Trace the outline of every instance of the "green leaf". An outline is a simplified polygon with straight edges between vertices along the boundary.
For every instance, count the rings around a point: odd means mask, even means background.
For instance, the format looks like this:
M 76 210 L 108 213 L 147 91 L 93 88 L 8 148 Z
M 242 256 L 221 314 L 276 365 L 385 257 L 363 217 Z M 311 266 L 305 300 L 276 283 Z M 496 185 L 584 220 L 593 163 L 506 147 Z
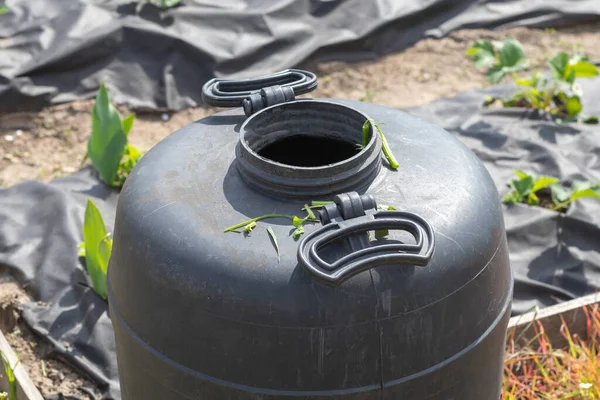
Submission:
M 102 84 L 96 96 L 96 101 L 91 113 L 92 121 L 92 132 L 88 142 L 88 153 L 92 163 L 105 183 L 109 185 L 112 184 L 116 177 L 122 155 L 127 144 L 127 138 L 123 129 L 120 117 L 116 109 L 110 103 L 108 93 L 104 84 Z
M 390 148 L 386 138 L 381 129 L 379 125 L 386 124 L 382 122 L 377 124 L 372 121 L 375 127 L 378 132 L 382 142 L 382 151 L 391 168 L 395 170 L 399 169 L 399 164 L 392 152 Z
M 579 97 L 577 96 L 570 96 L 565 103 L 565 107 L 569 116 L 574 116 L 578 115 L 581 111 L 582 109 L 582 105 Z
M 280 252 L 276 236 L 273 230 L 270 226 L 267 226 L 266 229 L 268 233 L 274 247 L 276 251 L 278 261 L 280 261 Z
M 85 242 L 82 242 L 78 244 L 79 251 L 78 252 L 78 256 L 81 257 L 85 257 L 86 255 L 86 253 Z
M 597 116 L 588 116 L 584 118 L 582 122 L 588 124 L 598 124 L 599 122 L 599 120 Z
M 375 238 L 378 240 L 384 239 L 389 236 L 389 230 L 382 229 L 384 230 L 376 230 L 375 233 Z
M 523 197 L 529 194 L 531 191 L 533 187 L 534 183 L 533 177 L 531 176 L 525 176 L 527 177 L 517 180 L 512 180 L 510 184 L 511 187 L 518 193 Z
M 504 40 L 502 47 L 499 51 L 499 56 L 501 65 L 505 67 L 509 67 L 517 65 L 523 58 L 525 54 L 522 46 L 520 42 L 513 38 L 508 38 Z
M 571 64 L 570 67 L 574 72 L 578 78 L 594 77 L 598 75 L 599 71 L 597 66 L 591 63 L 584 61 L 578 61 L 578 62 Z
M 304 211 L 305 209 L 308 215 L 308 218 L 313 219 L 318 219 L 310 207 L 306 204 L 304 206 Z
M 98 295 L 105 299 L 107 295 L 106 286 L 106 276 L 109 258 L 112 247 L 112 240 L 109 244 L 107 240 L 108 236 L 104 222 L 98 209 L 92 201 L 88 199 L 84 220 L 83 231 L 86 253 L 86 267 L 91 280 L 93 288 Z
M 554 177 L 548 176 L 543 176 L 538 178 L 537 178 L 534 183 L 533 187 L 531 191 L 534 193 L 549 186 L 559 182 L 559 179 Z
M 489 69 L 486 73 L 486 78 L 490 83 L 495 84 L 500 82 L 505 75 L 505 71 L 504 71 L 502 66 L 500 65 L 496 65 Z
M 253 221 L 251 222 L 245 226 L 244 227 L 244 232 L 249 233 L 257 226 L 257 222 L 255 221 Z
M 513 190 L 507 194 L 503 199 L 503 202 L 506 203 L 518 203 L 522 201 L 523 200 L 523 196 L 522 196 L 517 192 Z
M 311 201 L 311 206 L 314 207 L 322 207 L 329 204 L 333 204 L 333 201 Z
M 567 73 L 568 73 L 567 69 L 569 62 L 569 57 L 567 53 L 561 52 L 556 55 L 549 61 L 549 65 L 552 70 L 554 74 L 557 78 L 562 80 L 566 80 L 568 76 Z
M 474 66 L 478 68 L 486 67 L 495 63 L 496 59 L 495 50 L 493 46 L 490 41 L 484 40 L 478 40 L 471 48 L 467 50 L 466 54 L 469 56 L 473 56 Z
M 362 148 L 363 148 L 367 145 L 369 137 L 370 127 L 370 121 L 368 120 L 363 124 L 362 129 Z
M 600 190 L 595 190 L 591 188 L 587 188 L 589 189 L 577 190 L 573 191 L 573 192 L 569 198 L 569 201 L 575 201 L 575 200 L 587 197 L 592 197 L 600 199 Z
M 132 114 L 122 120 L 122 124 L 123 130 L 126 136 L 128 135 L 130 131 L 135 120 L 136 116 L 135 114 Z
M 540 202 L 538 197 L 533 191 L 529 193 L 528 198 L 528 202 L 527 200 L 528 205 L 533 205 L 531 206 L 539 205 Z
M 298 228 L 302 227 L 302 223 L 303 224 L 305 220 L 300 218 L 296 216 L 294 216 L 292 222 L 294 227 Z
M 531 176 L 530 175 L 526 173 L 521 170 L 514 170 L 515 173 L 519 179 L 523 179 L 529 176 Z
M 304 228 L 301 226 L 296 228 L 292 234 L 293 238 L 293 239 L 297 240 L 303 233 L 304 235 Z
M 554 203 L 557 204 L 562 203 L 568 200 L 571 194 L 569 190 L 560 184 L 558 183 L 557 183 L 550 186 L 552 193 L 552 198 Z
M 4 4 L 0 4 L 0 15 L 4 14 L 9 12 L 11 10 Z

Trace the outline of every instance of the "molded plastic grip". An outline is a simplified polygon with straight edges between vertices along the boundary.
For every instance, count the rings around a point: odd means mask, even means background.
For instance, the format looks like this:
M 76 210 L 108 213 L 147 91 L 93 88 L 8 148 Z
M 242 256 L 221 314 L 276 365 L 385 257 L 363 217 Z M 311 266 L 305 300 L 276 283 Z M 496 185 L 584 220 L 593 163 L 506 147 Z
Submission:
M 248 116 L 261 109 L 272 105 L 294 100 L 296 95 L 308 93 L 317 87 L 317 79 L 315 74 L 307 71 L 295 69 L 289 69 L 274 74 L 240 80 L 228 80 L 215 78 L 209 81 L 203 86 L 202 93 L 204 102 L 209 105 L 219 107 L 243 107 L 246 115 Z
M 298 250 L 298 259 L 301 265 L 316 279 L 330 285 L 338 285 L 355 275 L 371 268 L 384 265 L 405 264 L 424 266 L 428 264 L 432 257 L 435 246 L 435 238 L 433 229 L 429 223 L 421 217 L 413 213 L 398 211 L 380 211 L 344 221 L 332 221 L 319 229 L 309 234 L 300 242 Z M 362 248 L 357 249 L 356 244 L 352 245 L 354 251 L 332 263 L 328 263 L 319 256 L 318 251 L 332 241 L 358 234 L 381 229 L 409 231 L 415 239 L 416 244 L 406 244 L 402 243 L 371 246 L 368 242 L 364 243 Z M 424 235 L 427 239 L 427 246 L 424 250 Z

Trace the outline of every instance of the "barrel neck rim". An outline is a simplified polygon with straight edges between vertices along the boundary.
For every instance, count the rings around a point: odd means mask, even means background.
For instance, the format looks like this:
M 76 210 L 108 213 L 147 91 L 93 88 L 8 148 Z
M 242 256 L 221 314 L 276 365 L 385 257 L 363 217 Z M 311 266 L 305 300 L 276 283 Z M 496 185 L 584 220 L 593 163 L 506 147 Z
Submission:
M 357 109 L 332 100 L 310 99 L 300 99 L 271 106 L 251 115 L 240 127 L 240 139 L 236 151 L 237 168 L 246 182 L 257 189 L 274 195 L 286 197 L 298 197 L 332 195 L 346 191 L 360 191 L 368 186 L 377 175 L 381 167 L 381 140 L 371 119 L 365 114 Z M 355 139 L 362 136 L 362 125 L 369 120 L 370 138 L 365 147 L 354 155 L 341 161 L 325 165 L 307 167 L 286 164 L 261 156 L 249 141 L 251 135 L 257 136 L 253 131 L 255 126 L 260 126 L 264 123 L 284 123 L 291 118 L 313 118 L 313 123 L 324 121 L 331 124 L 331 112 L 340 117 L 351 129 Z M 306 112 L 306 116 L 298 117 L 298 113 Z M 356 128 L 358 133 L 354 133 Z

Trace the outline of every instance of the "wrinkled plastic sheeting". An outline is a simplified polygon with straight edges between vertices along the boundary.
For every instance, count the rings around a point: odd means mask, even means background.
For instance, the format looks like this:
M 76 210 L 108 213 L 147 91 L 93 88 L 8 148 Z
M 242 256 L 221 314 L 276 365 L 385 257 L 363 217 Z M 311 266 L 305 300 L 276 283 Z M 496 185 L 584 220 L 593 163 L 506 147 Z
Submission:
M 94 379 L 105 393 L 105 399 L 120 399 L 113 329 L 108 315 L 107 304 L 81 283 L 89 283 L 77 247 L 82 238 L 81 232 L 85 207 L 88 196 L 98 205 L 109 230 L 113 229 L 118 193 L 102 184 L 90 167 L 48 184 L 37 182 L 24 182 L 7 189 L 0 190 L 0 262 L 40 301 L 25 305 L 23 317 L 33 330 L 51 341 L 57 354 Z M 600 127 L 596 125 L 568 124 L 560 125 L 524 110 L 482 110 L 481 105 L 485 95 L 499 95 L 515 89 L 506 85 L 485 90 L 466 92 L 458 96 L 407 110 L 411 113 L 447 129 L 479 156 L 492 176 L 502 196 L 508 191 L 506 184 L 516 169 L 557 176 L 563 180 L 582 179 L 600 182 Z M 573 204 L 566 214 L 524 205 L 503 206 L 511 264 L 515 279 L 513 315 L 520 314 L 536 306 L 542 307 L 597 292 L 600 287 L 600 201 L 594 199 L 582 199 Z M 600 114 L 600 79 L 582 80 L 584 92 L 584 111 Z
M 515 90 L 510 84 L 489 89 L 466 92 L 452 98 L 440 100 L 425 106 L 411 108 L 406 111 L 444 128 L 456 136 L 476 154 L 489 171 L 502 197 L 509 191 L 507 183 L 517 177 L 513 174 L 516 169 L 559 178 L 563 181 L 584 180 L 600 183 L 600 125 L 570 124 L 560 125 L 529 110 L 513 109 L 480 109 L 484 95 L 499 96 Z M 545 209 L 521 204 L 504 206 L 504 216 L 511 264 L 515 280 L 513 315 L 524 313 L 536 306 L 540 308 L 600 291 L 600 200 L 587 198 L 575 201 L 564 214 Z M 582 79 L 584 112 L 593 115 L 600 115 L 600 78 Z
M 351 60 L 372 58 L 403 49 L 424 37 L 440 37 L 460 28 L 498 28 L 516 26 L 557 26 L 588 21 L 600 16 L 600 2 L 596 0 L 510 0 L 430 0 L 426 1 L 404 0 L 382 1 L 345 0 L 183 0 L 183 6 L 162 10 L 144 0 L 133 2 L 111 0 L 7 0 L 11 12 L 0 16 L 0 90 L 0 112 L 40 108 L 44 105 L 92 97 L 102 81 L 106 82 L 116 102 L 138 108 L 175 110 L 201 104 L 201 86 L 215 76 L 239 77 L 263 75 L 295 66 L 307 59 Z

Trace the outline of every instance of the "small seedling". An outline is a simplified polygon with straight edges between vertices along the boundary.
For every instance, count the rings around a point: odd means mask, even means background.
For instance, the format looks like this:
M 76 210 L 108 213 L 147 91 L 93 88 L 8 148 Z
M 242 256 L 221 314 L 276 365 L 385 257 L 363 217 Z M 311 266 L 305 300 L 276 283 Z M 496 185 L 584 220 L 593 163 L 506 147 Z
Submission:
M 364 148 L 368 144 L 369 130 L 369 123 L 372 122 L 379 134 L 382 141 L 382 151 L 391 168 L 395 170 L 399 169 L 399 164 L 392 152 L 387 141 L 385 136 L 382 131 L 379 125 L 384 125 L 386 122 L 375 123 L 375 121 L 370 119 L 365 122 L 362 127 L 362 140 L 361 144 L 357 144 L 357 147 L 359 150 Z
M 515 173 L 518 179 L 511 180 L 509 185 L 511 190 L 503 199 L 504 203 L 524 203 L 533 206 L 539 206 L 556 211 L 566 211 L 569 204 L 576 200 L 587 197 L 600 198 L 600 184 L 595 184 L 585 181 L 574 181 L 570 188 L 563 186 L 557 178 L 549 176 L 537 176 L 517 170 Z
M 112 245 L 113 241 L 106 229 L 104 222 L 99 210 L 93 202 L 88 199 L 84 220 L 83 229 L 84 242 L 79 245 L 80 249 L 79 255 L 85 257 L 86 267 L 92 283 L 93 290 L 103 299 L 107 299 L 107 291 L 106 278 L 109 260 L 112 252 Z
M 136 116 L 132 114 L 122 120 L 116 108 L 111 104 L 106 86 L 102 84 L 97 94 L 95 104 L 92 110 L 92 132 L 88 142 L 88 149 L 84 161 L 89 157 L 102 180 L 108 185 L 114 187 L 122 187 L 127 177 L 142 155 L 138 149 L 128 143 L 128 136 Z
M 182 3 L 182 0 L 157 0 L 159 1 L 153 0 L 147 0 L 148 3 L 154 4 L 158 6 L 162 9 L 166 9 L 174 7 Z
M 366 90 L 364 94 L 364 95 L 359 98 L 359 101 L 364 102 L 372 102 L 375 96 L 375 93 L 368 90 Z
M 16 379 L 14 374 L 14 370 L 17 366 L 19 362 L 18 359 L 14 366 L 10 366 L 10 362 L 7 357 L 4 353 L 0 351 L 0 356 L 1 356 L 4 369 L 5 373 L 9 386 L 9 393 L 0 393 L 0 399 L 17 400 L 17 386 Z
M 489 106 L 498 102 L 504 107 L 519 107 L 532 108 L 548 113 L 556 118 L 557 122 L 571 122 L 580 121 L 586 123 L 598 123 L 598 117 L 583 115 L 581 99 L 582 93 L 581 87 L 575 82 L 576 78 L 592 77 L 597 76 L 599 72 L 597 67 L 589 61 L 588 57 L 580 54 L 569 55 L 563 52 L 557 54 L 548 60 L 550 76 L 544 78 L 539 71 L 526 78 L 519 78 L 516 73 L 529 65 L 523 60 L 525 56 L 522 46 L 517 40 L 510 38 L 502 42 L 482 40 L 476 41 L 466 54 L 473 57 L 475 67 L 480 68 L 489 67 L 486 73 L 486 77 L 490 83 L 498 83 L 507 75 L 511 75 L 516 85 L 522 89 L 509 98 L 505 99 L 487 97 L 484 105 Z
M 495 84 L 499 82 L 508 74 L 513 74 L 524 69 L 528 68 L 528 64 L 523 60 L 525 54 L 522 45 L 515 38 L 508 38 L 501 42 L 499 41 L 478 40 L 471 48 L 467 50 L 466 54 L 473 57 L 475 67 L 480 68 L 489 67 L 486 73 L 486 78 L 490 83 Z

